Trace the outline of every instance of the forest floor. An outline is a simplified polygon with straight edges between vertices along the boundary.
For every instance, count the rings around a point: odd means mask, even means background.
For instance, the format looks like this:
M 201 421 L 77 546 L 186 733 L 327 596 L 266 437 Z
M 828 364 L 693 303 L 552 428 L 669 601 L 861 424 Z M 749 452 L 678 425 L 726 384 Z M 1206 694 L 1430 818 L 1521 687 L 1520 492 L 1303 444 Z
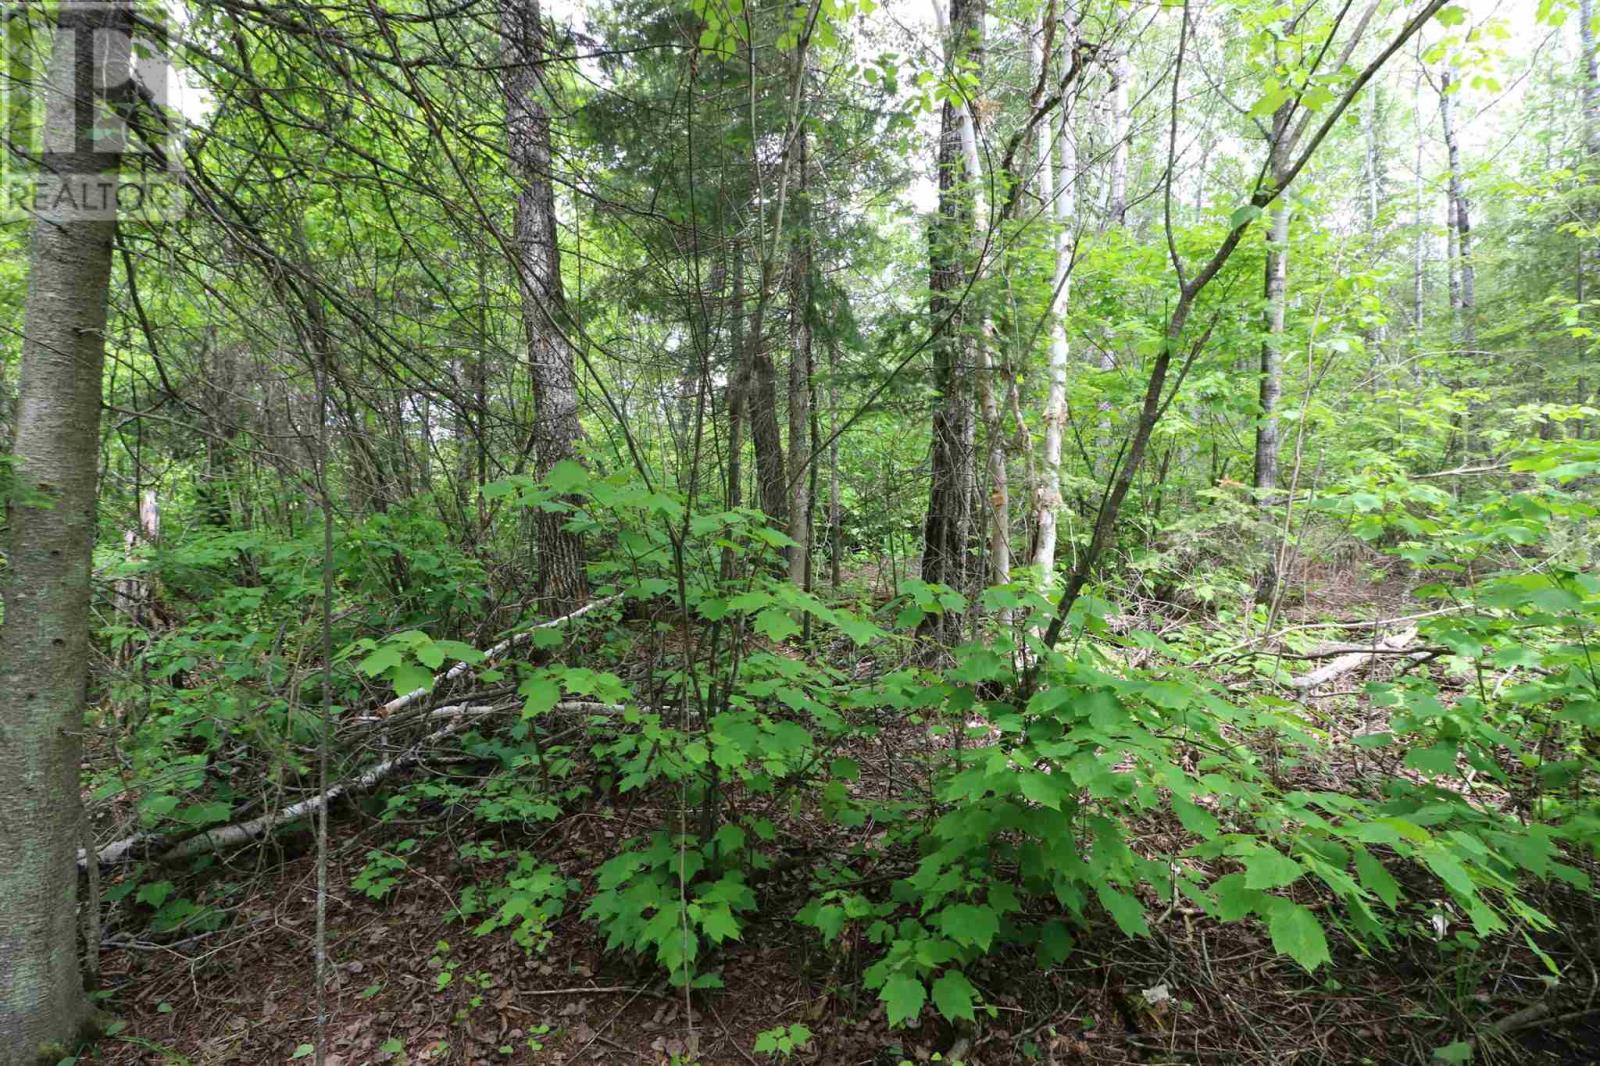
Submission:
M 402 887 L 380 902 L 350 888 L 369 851 L 415 833 L 416 827 L 346 808 L 332 821 L 328 919 L 331 960 L 329 1066 L 455 1064 L 700 1063 L 706 1066 L 754 1066 L 779 1060 L 752 1053 L 758 1032 L 802 1022 L 815 1037 L 791 1062 L 893 1066 L 959 1057 L 968 1064 L 1379 1064 L 1429 1063 L 1440 1046 L 1474 1041 L 1475 1063 L 1600 1064 L 1600 976 L 1594 969 L 1600 922 L 1590 898 L 1555 890 L 1534 902 L 1555 919 L 1559 933 L 1539 942 L 1566 977 L 1555 983 L 1532 949 L 1494 940 L 1478 952 L 1452 954 L 1423 934 L 1372 957 L 1336 936 L 1333 963 L 1312 977 L 1273 950 L 1259 925 L 1220 923 L 1184 905 L 1152 908 L 1151 937 L 1133 941 L 1108 928 L 1090 931 L 1065 965 L 1041 974 L 1030 956 L 995 954 L 971 974 L 993 1013 L 965 1032 L 926 1019 L 918 1029 L 890 1030 L 873 995 L 858 988 L 867 953 L 820 945 L 816 932 L 786 919 L 805 902 L 806 879 L 776 877 L 759 884 L 760 914 L 718 958 L 725 989 L 685 999 L 644 964 L 607 952 L 577 905 L 556 921 L 545 950 L 529 954 L 503 934 L 481 937 L 448 916 L 477 877 L 448 824 L 412 855 Z M 119 1028 L 79 1064 L 288 1063 L 314 1038 L 316 1009 L 312 994 L 315 868 L 305 835 L 228 857 L 209 875 L 239 882 L 236 907 L 224 928 L 173 943 L 110 930 L 99 976 Z M 596 807 L 548 823 L 524 846 L 579 878 L 590 873 L 627 837 L 650 828 L 660 811 Z M 1291 611 L 1287 620 L 1392 616 L 1409 609 L 1402 584 L 1346 573 L 1318 580 L 1321 594 Z M 1349 693 L 1359 680 L 1307 709 L 1336 736 L 1354 733 L 1370 708 Z M 1293 771 L 1322 779 L 1360 773 L 1368 752 L 1335 744 L 1336 763 Z M 888 746 L 860 754 L 863 788 L 886 787 L 896 769 Z M 798 819 L 779 832 L 796 857 L 826 846 L 825 831 Z M 1155 846 L 1175 827 L 1152 824 L 1145 838 Z

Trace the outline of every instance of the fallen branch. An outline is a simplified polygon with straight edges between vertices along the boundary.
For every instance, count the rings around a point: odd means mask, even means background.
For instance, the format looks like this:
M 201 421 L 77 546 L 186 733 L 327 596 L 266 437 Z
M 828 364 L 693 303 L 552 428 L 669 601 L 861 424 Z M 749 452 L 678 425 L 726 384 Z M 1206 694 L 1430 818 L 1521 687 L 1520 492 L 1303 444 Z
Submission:
M 624 705 L 581 700 L 563 700 L 551 707 L 551 712 L 584 713 L 613 715 L 623 712 Z M 422 718 L 444 718 L 453 717 L 459 712 L 458 708 L 451 706 L 444 706 L 420 713 Z M 352 724 L 367 724 L 386 721 L 376 714 L 349 719 Z M 513 709 L 517 704 L 507 704 L 494 710 Z
M 1417 629 L 1413 627 L 1385 637 L 1369 647 L 1340 652 L 1332 661 L 1306 674 L 1293 677 L 1288 681 L 1289 687 L 1300 690 L 1308 690 L 1336 679 L 1354 670 L 1371 659 L 1388 654 L 1406 653 L 1408 647 L 1417 634 Z
M 472 722 L 484 716 L 513 708 L 515 704 L 496 706 L 464 704 L 438 709 L 449 714 L 450 722 L 423 738 L 403 753 L 374 765 L 356 777 L 332 785 L 324 792 L 246 821 L 210 829 L 170 844 L 171 834 L 141 833 L 113 842 L 98 850 L 96 856 L 100 865 L 111 865 L 164 847 L 156 861 L 167 862 L 240 845 L 314 813 L 345 794 L 365 792 L 396 771 L 419 762 L 427 749 L 459 732 Z M 80 865 L 86 861 L 80 852 Z
M 593 601 L 563 616 L 533 625 L 520 630 L 483 652 L 481 664 L 492 663 L 515 647 L 527 642 L 535 631 L 553 628 L 605 606 L 620 598 L 621 593 Z M 432 684 L 398 696 L 383 705 L 375 713 L 380 717 L 388 717 L 427 699 L 441 686 L 457 679 L 473 669 L 476 664 L 462 661 L 435 675 Z
M 404 755 L 380 763 L 353 780 L 334 785 L 326 793 L 256 819 L 208 831 L 179 841 L 158 857 L 165 861 L 243 843 L 278 825 L 316 811 L 322 804 L 351 791 L 364 791 L 395 770 L 419 760 L 422 749 L 451 735 L 478 717 L 516 706 L 512 704 L 490 707 L 482 705 L 462 704 L 435 709 L 429 717 L 452 719 L 449 724 L 426 737 Z M 168 846 L 174 837 L 171 833 L 139 832 L 110 843 L 96 851 L 99 865 L 112 865 Z M 526 627 L 484 651 L 481 662 L 490 663 L 531 638 L 532 632 L 553 628 L 612 603 L 621 596 L 617 594 L 593 601 L 563 616 Z M 436 675 L 431 687 L 416 689 L 387 702 L 366 719 L 385 719 L 432 696 L 438 688 L 466 674 L 475 664 L 460 662 Z M 80 849 L 79 866 L 87 865 L 87 853 Z M 571 709 L 586 709 L 591 705 L 583 704 Z

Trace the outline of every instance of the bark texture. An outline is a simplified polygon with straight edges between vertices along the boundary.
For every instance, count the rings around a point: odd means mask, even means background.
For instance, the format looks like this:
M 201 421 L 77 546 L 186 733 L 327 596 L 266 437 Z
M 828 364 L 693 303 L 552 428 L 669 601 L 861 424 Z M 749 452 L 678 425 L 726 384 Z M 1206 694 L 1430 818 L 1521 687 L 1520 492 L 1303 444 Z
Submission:
M 946 100 L 942 109 L 937 158 L 939 208 L 929 231 L 930 297 L 934 383 L 938 396 L 932 422 L 930 498 L 925 521 L 921 578 L 964 590 L 969 585 L 976 418 L 974 380 L 978 355 L 962 302 L 967 279 L 966 262 L 972 245 L 975 217 L 962 140 L 966 109 Z M 981 46 L 982 6 L 980 0 L 950 0 L 948 56 L 966 55 Z
M 789 536 L 796 542 L 788 557 L 790 580 L 798 587 L 805 587 L 811 542 L 811 480 L 805 474 L 810 450 L 808 442 L 810 436 L 813 342 L 812 315 L 812 254 L 807 174 L 808 166 L 806 133 L 802 127 L 797 138 L 797 191 L 795 217 L 797 229 L 790 243 L 790 351 L 788 382 L 789 478 L 788 486 Z
M 1258 374 L 1258 396 L 1259 412 L 1255 435 L 1254 486 L 1262 495 L 1262 503 L 1279 484 L 1279 429 L 1278 410 L 1281 391 L 1281 361 L 1282 337 L 1286 322 L 1289 216 L 1288 205 L 1280 195 L 1269 208 L 1270 221 L 1263 287 L 1265 305 L 1263 326 L 1264 330 Z M 1281 188 L 1289 162 L 1287 152 L 1288 124 L 1293 114 L 1286 104 L 1273 117 L 1270 151 L 1271 181 Z
M 1454 283 L 1452 291 L 1457 341 L 1462 348 L 1472 350 L 1477 348 L 1475 316 L 1476 312 L 1475 281 L 1471 240 L 1470 207 L 1465 191 L 1457 131 L 1455 126 L 1451 88 L 1453 78 L 1447 69 L 1441 76 L 1440 114 L 1448 161 L 1448 224 L 1453 240 Z
M 1070 300 L 1070 273 L 1074 251 L 1072 227 L 1075 223 L 1077 154 L 1072 101 L 1063 96 L 1053 137 L 1049 125 L 1042 127 L 1038 148 L 1039 188 L 1041 200 L 1049 207 L 1054 227 L 1053 239 L 1054 263 L 1050 312 L 1050 340 L 1047 395 L 1043 419 L 1044 434 L 1041 471 L 1034 503 L 1036 536 L 1032 563 L 1046 587 L 1053 581 L 1059 515 L 1063 505 L 1061 489 L 1061 461 L 1066 412 L 1066 386 L 1070 354 L 1066 326 L 1066 315 Z M 1069 10 L 1061 22 L 1061 71 L 1071 70 L 1077 45 L 1076 28 Z M 1048 63 L 1051 57 L 1040 54 L 1040 64 Z
M 1128 205 L 1127 175 L 1131 129 L 1130 83 L 1132 78 L 1132 64 L 1126 50 L 1119 50 L 1112 61 L 1110 72 L 1111 154 L 1108 183 L 1107 217 L 1109 224 L 1119 226 L 1125 224 Z
M 541 100 L 542 87 L 539 66 L 544 57 L 544 32 L 539 0 L 505 0 L 500 12 L 500 30 L 505 60 L 503 80 L 506 108 L 506 132 L 510 169 L 519 187 L 514 214 L 514 243 L 534 400 L 532 440 L 536 473 L 543 477 L 561 461 L 575 459 L 581 432 L 573 351 L 563 293 L 551 164 L 550 120 Z M 567 515 L 539 510 L 534 517 L 538 556 L 537 591 L 546 608 L 560 614 L 587 601 L 582 538 L 565 528 Z
M 114 218 L 80 219 L 41 216 L 34 225 L 13 448 L 18 486 L 29 498 L 7 500 L 9 535 L 4 621 L 0 626 L 0 1065 L 17 1066 L 65 1056 L 86 1017 L 77 946 L 78 854 L 81 812 L 79 779 L 89 653 L 90 573 L 95 530 L 99 415 Z M 95 175 L 115 180 L 121 151 L 103 142 L 97 152 L 87 138 L 97 94 L 96 69 L 120 81 L 128 65 L 129 6 L 62 5 L 49 69 L 45 127 L 47 169 L 62 176 Z

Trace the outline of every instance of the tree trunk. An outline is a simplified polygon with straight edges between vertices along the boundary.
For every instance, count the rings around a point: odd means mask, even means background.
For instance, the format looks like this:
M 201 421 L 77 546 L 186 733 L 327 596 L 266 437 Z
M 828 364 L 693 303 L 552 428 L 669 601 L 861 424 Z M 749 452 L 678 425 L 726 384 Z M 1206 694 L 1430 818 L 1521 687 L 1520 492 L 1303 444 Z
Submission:
M 812 257 L 807 178 L 807 137 L 803 126 L 797 135 L 797 196 L 795 219 L 797 230 L 790 243 L 790 354 L 788 379 L 789 479 L 789 535 L 796 545 L 789 549 L 789 573 L 792 583 L 804 587 L 808 570 L 811 533 L 811 480 L 806 474 L 809 451 L 812 376 L 811 269 Z
M 1583 221 L 1593 228 L 1600 220 L 1600 205 L 1595 204 L 1593 187 L 1600 178 L 1600 57 L 1595 36 L 1593 0 L 1580 0 L 1579 9 L 1581 64 L 1581 89 L 1584 141 L 1584 184 L 1590 187 L 1589 201 Z M 1575 284 L 1575 297 L 1582 320 L 1592 328 L 1596 317 L 1594 309 L 1586 306 L 1600 289 L 1600 251 L 1596 247 L 1596 240 L 1591 236 L 1580 244 Z M 1581 365 L 1575 391 L 1577 403 L 1592 403 L 1587 377 Z M 1574 430 L 1579 439 L 1586 436 L 1588 419 L 1581 419 Z
M 761 508 L 775 526 L 786 527 L 788 520 L 788 498 L 783 443 L 777 413 L 775 365 L 766 343 L 762 312 L 766 299 L 759 299 L 747 337 L 749 372 L 745 382 L 744 409 L 748 417 L 755 456 L 757 486 Z
M 837 345 L 830 342 L 828 346 L 829 366 L 827 390 L 830 428 L 829 443 L 829 546 L 830 588 L 837 591 L 842 581 L 842 531 L 838 412 L 839 408 Z
M 512 174 L 519 187 L 514 214 L 514 249 L 527 338 L 534 403 L 532 435 L 535 473 L 544 477 L 561 461 L 576 459 L 576 446 L 581 436 L 573 349 L 566 333 L 569 324 L 564 302 L 551 167 L 550 121 L 540 98 L 542 90 L 538 66 L 545 52 L 540 0 L 505 0 L 500 13 L 500 30 L 505 58 L 504 83 L 508 153 Z M 559 615 L 585 603 L 588 595 L 581 537 L 565 528 L 568 516 L 540 509 L 535 516 L 535 536 L 538 553 L 537 592 L 545 608 Z
M 1386 173 L 1382 139 L 1382 118 L 1379 93 L 1374 86 L 1367 93 L 1361 115 L 1365 153 L 1363 171 L 1368 242 L 1375 260 L 1379 256 L 1381 208 L 1385 197 Z M 1366 343 L 1373 370 L 1372 378 L 1375 387 L 1379 353 L 1388 336 L 1386 326 L 1380 318 L 1366 330 Z
M 1421 111 L 1421 95 L 1422 76 L 1419 63 L 1419 72 L 1415 89 L 1413 114 L 1416 136 L 1414 178 L 1413 312 L 1412 327 L 1414 343 L 1420 343 L 1420 336 L 1425 320 L 1426 268 L 1428 237 L 1426 221 L 1426 201 L 1423 176 L 1426 140 Z
M 744 332 L 744 263 L 742 243 L 735 242 L 731 275 L 731 305 L 728 313 L 730 366 L 726 391 L 726 402 L 729 424 L 726 498 L 728 509 L 735 509 L 743 505 L 742 458 L 746 417 L 744 405 L 746 374 Z
M 1281 355 L 1286 319 L 1288 263 L 1289 205 L 1282 194 L 1270 205 L 1270 224 L 1264 274 L 1265 319 L 1258 377 L 1258 417 L 1255 436 L 1254 481 L 1261 516 L 1262 542 L 1268 556 L 1257 578 L 1256 595 L 1259 600 L 1270 600 L 1277 584 L 1275 524 L 1272 519 L 1273 498 L 1279 483 L 1279 403 L 1282 385 Z M 1271 181 L 1281 188 L 1289 164 L 1286 153 L 1292 109 L 1286 104 L 1273 115 L 1270 152 Z
M 17 1066 L 68 1056 L 87 1013 L 77 957 L 78 851 L 81 836 L 80 765 L 89 655 L 91 561 L 96 529 L 97 456 L 108 293 L 115 218 L 110 212 L 94 219 L 42 214 L 33 231 L 13 448 L 17 485 L 44 500 L 7 500 L 9 535 L 4 619 L 0 626 L 0 1065 Z M 102 139 L 96 152 L 85 117 L 105 88 L 126 85 L 129 57 L 130 7 L 123 0 L 110 4 L 62 4 L 50 62 L 45 123 L 45 171 L 75 180 L 116 181 L 122 147 Z
M 988 483 L 989 551 L 988 582 L 997 585 L 1009 583 L 1011 562 L 1009 538 L 1010 516 L 1010 498 L 1004 429 L 997 399 L 995 377 L 998 371 L 991 356 L 990 338 L 986 335 L 979 351 L 980 364 L 978 382 L 980 405 L 985 427 Z
M 1111 147 L 1107 217 L 1110 224 L 1119 226 L 1125 223 L 1128 204 L 1127 197 L 1127 175 L 1131 129 L 1130 83 L 1132 76 L 1131 60 L 1123 48 L 1114 57 L 1110 73 Z
M 1264 332 L 1259 365 L 1258 396 L 1259 408 L 1255 439 L 1254 482 L 1263 506 L 1267 506 L 1269 494 L 1277 488 L 1279 479 L 1279 442 L 1278 406 L 1281 393 L 1281 349 L 1286 317 L 1289 211 L 1285 197 L 1281 195 L 1270 206 L 1270 224 L 1264 276 Z M 1281 187 L 1288 162 L 1285 155 L 1292 111 L 1286 104 L 1273 115 L 1270 155 L 1271 180 Z
M 1593 0 L 1580 0 L 1579 8 L 1580 44 L 1582 55 L 1582 104 L 1586 154 L 1591 162 L 1600 159 L 1600 55 L 1595 38 Z
M 977 357 L 961 304 L 967 276 L 965 265 L 972 247 L 975 217 L 962 142 L 963 124 L 971 120 L 965 109 L 947 100 L 942 107 L 937 160 L 939 206 L 929 230 L 930 306 L 935 386 L 939 396 L 932 423 L 930 498 L 924 528 L 921 578 L 965 590 L 969 579 L 972 494 L 974 483 L 975 420 L 973 380 Z M 947 52 L 954 66 L 954 56 L 981 48 L 982 0 L 951 0 Z M 941 628 L 954 633 L 955 619 L 947 618 Z
M 1271 209 L 1264 283 L 1266 306 L 1264 314 L 1265 335 L 1261 348 L 1258 390 L 1259 411 L 1255 437 L 1254 484 L 1256 489 L 1267 495 L 1277 488 L 1279 479 L 1279 434 L 1278 409 L 1281 392 L 1281 347 L 1286 318 L 1288 211 L 1279 199 Z
M 1448 226 L 1453 239 L 1453 303 L 1456 313 L 1455 325 L 1457 342 L 1464 349 L 1470 351 L 1477 348 L 1475 320 L 1475 276 L 1471 247 L 1470 206 L 1465 194 L 1457 133 L 1454 124 L 1450 73 L 1447 69 L 1441 76 L 1440 113 L 1448 161 Z
M 1047 397 L 1043 416 L 1044 432 L 1042 467 L 1035 504 L 1036 541 L 1032 563 L 1045 587 L 1053 583 L 1059 514 L 1062 508 L 1061 460 L 1066 411 L 1066 387 L 1070 353 L 1066 328 L 1073 246 L 1072 227 L 1075 223 L 1077 150 L 1070 99 L 1062 99 L 1053 141 L 1048 124 L 1041 130 L 1038 152 L 1040 198 L 1050 207 L 1054 229 L 1054 263 L 1050 312 L 1050 340 Z M 1070 70 L 1077 45 L 1075 26 L 1069 11 L 1061 19 L 1061 71 Z M 1040 63 L 1049 63 L 1049 57 L 1041 54 Z

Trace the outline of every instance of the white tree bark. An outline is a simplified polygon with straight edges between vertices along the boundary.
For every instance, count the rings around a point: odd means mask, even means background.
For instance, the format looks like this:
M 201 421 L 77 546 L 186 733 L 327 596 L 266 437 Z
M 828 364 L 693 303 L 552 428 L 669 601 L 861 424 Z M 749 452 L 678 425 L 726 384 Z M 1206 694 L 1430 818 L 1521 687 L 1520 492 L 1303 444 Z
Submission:
M 1044 430 L 1042 466 L 1035 503 L 1037 535 L 1032 563 L 1046 588 L 1053 583 L 1059 519 L 1063 504 L 1061 489 L 1061 460 L 1066 411 L 1066 389 L 1070 352 L 1065 320 L 1070 302 L 1070 275 L 1074 251 L 1073 228 L 1076 224 L 1077 148 L 1072 101 L 1064 94 L 1053 132 L 1048 124 L 1041 127 L 1038 146 L 1039 192 L 1041 200 L 1049 207 L 1053 228 L 1054 262 L 1050 311 L 1050 338 L 1047 397 L 1043 416 Z M 1077 45 L 1076 28 L 1070 10 L 1063 12 L 1061 27 L 1061 71 L 1070 70 Z M 1049 57 L 1043 55 L 1041 33 L 1039 64 L 1049 63 Z

